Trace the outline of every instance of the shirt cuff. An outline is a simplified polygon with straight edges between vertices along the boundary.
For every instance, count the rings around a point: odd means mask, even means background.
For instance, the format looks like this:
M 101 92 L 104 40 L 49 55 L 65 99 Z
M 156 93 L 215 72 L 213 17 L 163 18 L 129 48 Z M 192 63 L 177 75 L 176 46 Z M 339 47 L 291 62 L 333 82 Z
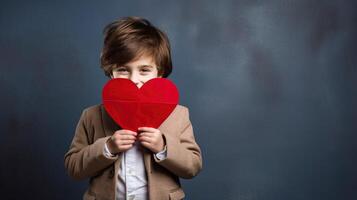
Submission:
M 163 150 L 155 154 L 154 154 L 157 159 L 160 160 L 166 159 L 167 155 L 167 149 L 166 145 L 165 145 Z
M 104 155 L 109 158 L 115 157 L 117 155 L 112 154 L 109 150 L 107 144 L 105 143 L 103 151 Z

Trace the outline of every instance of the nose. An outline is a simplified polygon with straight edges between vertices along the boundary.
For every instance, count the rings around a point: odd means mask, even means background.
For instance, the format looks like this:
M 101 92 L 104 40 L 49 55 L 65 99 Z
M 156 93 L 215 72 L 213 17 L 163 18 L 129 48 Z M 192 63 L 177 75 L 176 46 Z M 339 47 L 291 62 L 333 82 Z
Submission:
M 138 74 L 134 72 L 134 73 L 131 74 L 130 79 L 130 80 L 136 84 L 136 86 L 140 88 L 141 87 L 141 83 L 140 78 Z

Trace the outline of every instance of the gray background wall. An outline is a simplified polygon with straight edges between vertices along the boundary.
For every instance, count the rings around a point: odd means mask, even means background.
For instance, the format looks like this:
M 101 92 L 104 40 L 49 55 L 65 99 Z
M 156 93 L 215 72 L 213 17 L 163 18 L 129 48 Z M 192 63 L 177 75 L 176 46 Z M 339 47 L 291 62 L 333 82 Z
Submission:
M 0 174 L 2 199 L 80 199 L 87 185 L 86 181 L 78 182 L 71 180 L 64 170 L 63 157 L 73 136 L 75 127 L 82 109 L 101 102 L 101 89 L 107 80 L 99 67 L 99 56 L 102 45 L 102 29 L 108 23 L 120 17 L 134 15 L 145 17 L 167 33 L 171 40 L 174 69 L 171 78 L 181 90 L 181 104 L 189 107 L 196 138 L 203 151 L 204 167 L 200 174 L 192 180 L 181 180 L 188 199 L 267 200 L 279 199 L 300 200 L 356 199 L 357 173 L 356 148 L 357 112 L 357 76 L 356 37 L 357 1 L 327 1 L 291 0 L 257 1 L 251 0 L 219 1 L 106 1 L 1 1 L 0 12 L 0 71 L 1 167 Z

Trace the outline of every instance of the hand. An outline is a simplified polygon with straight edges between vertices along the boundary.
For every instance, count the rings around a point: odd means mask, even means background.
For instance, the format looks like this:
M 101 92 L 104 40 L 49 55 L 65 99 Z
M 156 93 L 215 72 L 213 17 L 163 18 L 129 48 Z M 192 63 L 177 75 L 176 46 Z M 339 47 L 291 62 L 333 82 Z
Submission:
M 129 130 L 123 129 L 122 129 L 115 132 L 112 137 L 114 140 L 111 139 L 107 141 L 107 145 L 109 150 L 112 154 L 115 154 L 126 151 L 131 148 L 136 140 L 137 133 Z
M 139 134 L 138 139 L 142 145 L 150 150 L 155 153 L 157 153 L 163 150 L 165 145 L 165 143 L 163 135 L 159 129 L 152 128 L 148 127 L 142 127 L 138 128 L 138 130 Z

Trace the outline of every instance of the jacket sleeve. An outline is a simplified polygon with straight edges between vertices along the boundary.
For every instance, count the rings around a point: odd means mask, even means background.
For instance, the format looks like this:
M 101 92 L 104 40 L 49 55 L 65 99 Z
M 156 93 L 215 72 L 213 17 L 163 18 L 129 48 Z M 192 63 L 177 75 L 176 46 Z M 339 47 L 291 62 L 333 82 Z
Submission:
M 110 137 L 110 136 L 97 139 L 94 143 L 90 144 L 89 140 L 90 136 L 89 130 L 95 130 L 90 128 L 89 127 L 89 122 L 87 114 L 87 110 L 84 110 L 81 116 L 76 128 L 74 137 L 70 146 L 69 151 L 65 154 L 64 159 L 65 167 L 70 177 L 79 180 L 91 177 L 96 175 L 100 173 L 103 169 L 107 167 L 114 162 L 119 157 L 117 156 L 111 158 L 105 156 L 103 150 L 106 142 Z
M 161 161 L 154 156 L 156 162 L 170 171 L 181 178 L 190 179 L 194 177 L 199 173 L 202 168 L 202 159 L 201 152 L 200 148 L 196 142 L 194 137 L 193 128 L 189 118 L 189 111 L 185 107 L 183 117 L 183 123 L 182 128 L 179 133 L 179 137 L 173 134 L 163 133 L 166 141 L 167 149 L 167 157 Z

